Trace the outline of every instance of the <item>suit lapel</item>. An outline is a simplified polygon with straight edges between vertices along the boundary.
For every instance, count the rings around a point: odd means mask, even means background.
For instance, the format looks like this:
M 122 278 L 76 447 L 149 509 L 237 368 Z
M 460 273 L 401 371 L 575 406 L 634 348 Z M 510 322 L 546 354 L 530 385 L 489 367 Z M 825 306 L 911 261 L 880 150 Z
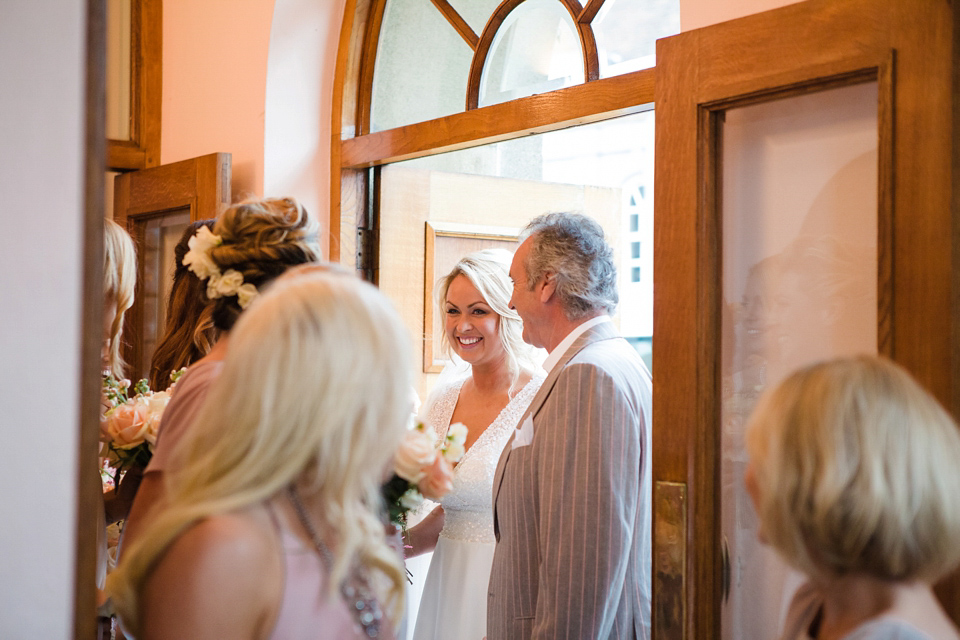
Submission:
M 572 358 L 584 348 L 594 342 L 620 337 L 612 322 L 602 322 L 586 331 L 576 338 L 547 376 L 531 403 L 520 419 L 499 458 L 493 482 L 493 511 L 495 536 L 499 541 L 499 531 L 496 504 L 503 478 L 504 471 L 512 449 L 512 444 L 516 435 L 516 429 L 520 427 L 528 416 L 536 417 L 553 388 L 562 370 Z

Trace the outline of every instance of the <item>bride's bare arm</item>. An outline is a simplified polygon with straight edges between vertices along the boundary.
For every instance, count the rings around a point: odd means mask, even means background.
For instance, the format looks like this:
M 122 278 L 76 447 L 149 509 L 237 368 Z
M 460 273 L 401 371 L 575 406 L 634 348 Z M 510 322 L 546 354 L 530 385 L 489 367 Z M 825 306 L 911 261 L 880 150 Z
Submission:
M 444 513 L 442 507 L 438 506 L 429 513 L 422 521 L 407 530 L 404 539 L 405 545 L 410 548 L 406 549 L 405 557 L 409 558 L 433 551 L 436 546 L 444 521 Z

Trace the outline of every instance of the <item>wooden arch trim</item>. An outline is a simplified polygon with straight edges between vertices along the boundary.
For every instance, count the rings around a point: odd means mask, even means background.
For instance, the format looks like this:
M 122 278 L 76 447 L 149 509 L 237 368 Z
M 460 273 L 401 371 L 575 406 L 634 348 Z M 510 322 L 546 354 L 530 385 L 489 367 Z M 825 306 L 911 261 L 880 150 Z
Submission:
M 373 83 L 380 34 L 387 0 L 369 0 L 370 7 L 361 49 L 359 62 L 358 95 L 356 119 L 356 130 L 358 135 L 369 134 L 371 122 Z M 343 54 L 343 34 L 341 34 L 341 50 L 337 57 Z
M 479 39 L 473 30 L 453 7 L 449 4 L 448 0 L 430 0 L 449 23 L 465 41 L 472 50 L 476 51 Z
M 568 11 L 577 30 L 580 41 L 583 58 L 584 82 L 590 82 L 599 79 L 599 60 L 596 39 L 590 23 L 592 16 L 588 16 L 584 7 L 576 0 L 561 0 L 561 2 Z M 602 4 L 602 0 L 598 2 L 588 3 L 587 8 L 592 9 L 594 16 Z
M 504 20 L 516 8 L 525 0 L 503 0 L 490 17 L 482 32 L 473 57 L 468 77 L 466 97 L 466 110 L 478 109 L 480 84 L 482 76 L 482 72 L 494 38 Z

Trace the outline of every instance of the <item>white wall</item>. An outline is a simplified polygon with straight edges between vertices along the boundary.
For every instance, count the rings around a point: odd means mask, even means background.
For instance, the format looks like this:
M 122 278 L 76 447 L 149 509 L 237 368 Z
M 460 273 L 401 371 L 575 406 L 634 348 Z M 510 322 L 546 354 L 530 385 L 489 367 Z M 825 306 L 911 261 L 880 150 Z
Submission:
M 263 160 L 264 170 L 263 182 L 265 195 L 294 195 L 322 222 L 324 230 L 328 229 L 330 193 L 330 152 L 333 87 L 341 21 L 344 8 L 344 0 L 276 0 L 272 26 L 266 80 L 266 98 Z M 320 243 L 326 252 L 329 242 L 325 239 Z
M 3 231 L 0 242 L 0 453 L 0 638 L 15 640 L 22 638 L 60 639 L 72 636 L 78 397 L 82 201 L 83 101 L 86 2 L 82 0 L 3 0 L 0 11 L 0 201 L 3 205 Z

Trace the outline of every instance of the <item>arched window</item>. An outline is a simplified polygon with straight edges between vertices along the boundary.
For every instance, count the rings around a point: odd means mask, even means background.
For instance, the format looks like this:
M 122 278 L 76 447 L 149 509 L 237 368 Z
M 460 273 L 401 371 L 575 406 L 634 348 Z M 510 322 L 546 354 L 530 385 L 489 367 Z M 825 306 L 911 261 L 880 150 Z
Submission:
M 432 292 L 435 281 L 462 253 L 485 246 L 513 243 L 517 232 L 533 216 L 553 210 L 579 210 L 600 220 L 619 254 L 623 298 L 621 323 L 640 352 L 649 355 L 652 297 L 651 261 L 653 164 L 653 85 L 656 39 L 679 32 L 679 0 L 462 0 L 346 0 L 334 97 L 333 171 L 330 257 L 346 264 L 354 264 L 396 301 L 416 343 L 423 339 L 423 374 L 439 370 Z M 419 391 L 425 393 L 429 378 L 424 374 Z

